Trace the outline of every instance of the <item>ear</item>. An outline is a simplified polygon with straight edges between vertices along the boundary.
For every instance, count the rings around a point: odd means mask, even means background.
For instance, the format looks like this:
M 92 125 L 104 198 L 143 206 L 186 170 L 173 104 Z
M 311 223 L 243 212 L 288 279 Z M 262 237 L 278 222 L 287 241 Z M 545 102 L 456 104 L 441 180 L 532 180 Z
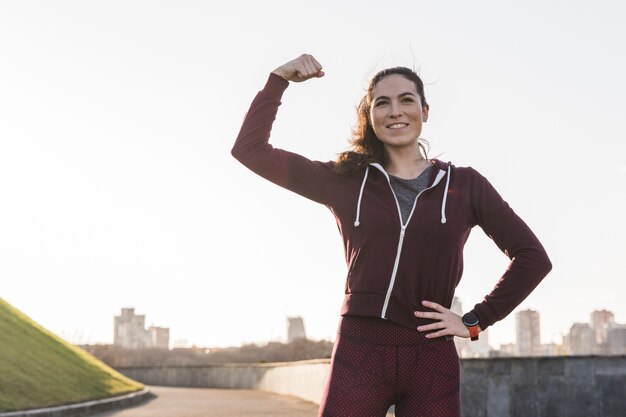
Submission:
M 429 113 L 429 105 L 427 104 L 423 107 L 422 112 L 423 118 L 423 122 L 427 122 Z

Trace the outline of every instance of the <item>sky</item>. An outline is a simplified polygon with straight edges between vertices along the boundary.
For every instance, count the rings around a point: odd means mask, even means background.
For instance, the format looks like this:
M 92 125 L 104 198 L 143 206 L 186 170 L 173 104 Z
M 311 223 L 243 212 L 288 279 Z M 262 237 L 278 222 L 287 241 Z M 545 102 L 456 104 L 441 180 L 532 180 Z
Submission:
M 378 70 L 398 64 L 415 68 L 424 80 L 431 113 L 422 134 L 431 144 L 430 156 L 481 171 L 538 236 L 554 264 L 552 272 L 515 311 L 531 308 L 540 312 L 542 343 L 558 342 L 574 322 L 587 322 L 593 309 L 611 309 L 617 322 L 626 323 L 626 219 L 626 156 L 624 27 L 625 3 L 618 1 L 393 1 L 321 1 L 299 4 L 287 1 L 2 1 L 0 6 L 0 297 L 55 333 L 75 343 L 113 343 L 113 317 L 127 306 L 146 316 L 146 325 L 170 327 L 171 338 L 202 346 L 232 346 L 286 339 L 286 316 L 302 316 L 309 338 L 334 340 L 342 301 L 346 271 L 341 240 L 331 213 L 325 207 L 264 181 L 234 160 L 229 153 L 250 103 L 273 69 L 305 52 L 314 55 L 323 66 L 326 76 L 288 87 L 272 131 L 272 144 L 316 160 L 329 161 L 346 148 L 358 103 L 371 76 Z M 465 247 L 465 272 L 456 293 L 467 311 L 491 291 L 509 261 L 477 226 Z M 489 329 L 490 345 L 515 342 L 515 312 Z

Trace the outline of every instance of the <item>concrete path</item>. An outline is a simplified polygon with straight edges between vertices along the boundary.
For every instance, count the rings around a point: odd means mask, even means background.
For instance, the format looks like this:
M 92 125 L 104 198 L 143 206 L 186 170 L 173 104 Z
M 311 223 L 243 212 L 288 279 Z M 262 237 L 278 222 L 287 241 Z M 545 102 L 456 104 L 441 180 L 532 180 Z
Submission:
M 149 387 L 157 397 L 141 405 L 123 410 L 106 412 L 92 415 L 94 417 L 236 417 L 285 416 L 296 417 L 317 417 L 318 405 L 295 397 L 270 393 L 254 390 L 159 387 Z
M 163 387 L 151 387 L 150 389 L 157 397 L 137 406 L 121 410 L 89 415 L 92 417 L 260 417 L 264 416 L 317 417 L 319 405 L 291 396 L 281 395 L 255 390 Z M 390 411 L 386 417 L 393 417 L 394 413 Z

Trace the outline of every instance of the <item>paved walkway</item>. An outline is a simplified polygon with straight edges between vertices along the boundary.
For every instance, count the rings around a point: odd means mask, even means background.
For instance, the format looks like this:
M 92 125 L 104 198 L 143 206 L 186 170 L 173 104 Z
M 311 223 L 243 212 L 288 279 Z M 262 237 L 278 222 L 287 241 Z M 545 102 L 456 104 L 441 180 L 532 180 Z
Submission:
M 216 389 L 165 387 L 149 387 L 157 397 L 138 406 L 117 411 L 113 411 L 91 415 L 95 417 L 236 417 L 284 416 L 297 417 L 317 417 L 318 405 L 295 397 L 270 393 L 254 390 Z

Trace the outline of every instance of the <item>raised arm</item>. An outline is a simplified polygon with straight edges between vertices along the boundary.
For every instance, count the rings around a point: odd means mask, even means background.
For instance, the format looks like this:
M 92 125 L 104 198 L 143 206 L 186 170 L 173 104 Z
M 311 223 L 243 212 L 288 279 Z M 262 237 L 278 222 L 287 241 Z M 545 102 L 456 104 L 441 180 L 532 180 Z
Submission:
M 320 64 L 314 57 L 305 54 L 275 69 L 270 75 L 264 88 L 257 95 L 253 101 L 243 123 L 231 153 L 237 160 L 256 173 L 280 186 L 295 192 L 307 198 L 323 204 L 327 203 L 326 184 L 333 178 L 332 163 L 324 163 L 310 160 L 300 155 L 273 147 L 269 142 L 271 128 L 281 102 L 282 95 L 288 86 L 290 81 L 301 82 L 309 79 L 322 77 L 324 73 Z

